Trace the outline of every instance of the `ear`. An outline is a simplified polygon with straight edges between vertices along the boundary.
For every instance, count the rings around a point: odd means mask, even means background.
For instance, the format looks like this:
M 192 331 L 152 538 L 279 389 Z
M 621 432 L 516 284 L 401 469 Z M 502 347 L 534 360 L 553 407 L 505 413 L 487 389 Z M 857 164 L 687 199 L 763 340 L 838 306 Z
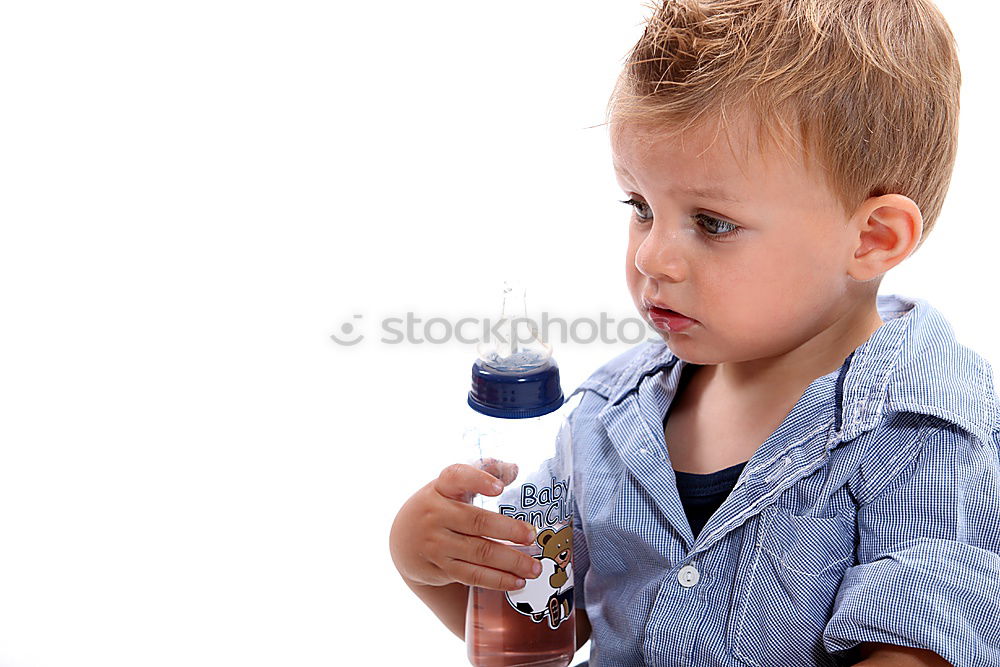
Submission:
M 908 197 L 898 194 L 889 194 L 870 198 L 863 202 L 849 222 L 853 232 L 857 234 L 857 244 L 847 272 L 859 282 L 866 282 L 881 276 L 907 258 L 919 243 L 922 234 L 923 220 L 919 207 Z
M 546 546 L 548 541 L 555 535 L 554 531 L 550 529 L 546 529 L 539 534 L 537 538 L 537 543 L 543 547 Z

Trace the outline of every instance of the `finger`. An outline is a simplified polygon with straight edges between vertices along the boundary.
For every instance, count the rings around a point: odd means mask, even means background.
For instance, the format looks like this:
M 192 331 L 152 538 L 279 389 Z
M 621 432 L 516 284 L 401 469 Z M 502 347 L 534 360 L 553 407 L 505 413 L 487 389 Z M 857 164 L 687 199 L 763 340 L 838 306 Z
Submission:
M 434 483 L 435 490 L 443 496 L 466 503 L 477 493 L 494 496 L 502 492 L 503 486 L 499 480 L 489 473 L 467 464 L 453 464 L 444 468 Z
M 449 551 L 452 557 L 472 564 L 486 567 L 526 579 L 533 579 L 538 577 L 541 573 L 542 568 L 539 560 L 512 547 L 485 538 L 462 536 L 457 535 Z
M 502 461 L 495 458 L 490 457 L 481 459 L 477 463 L 477 467 L 488 472 L 502 481 L 505 487 L 513 482 L 517 477 L 519 468 L 516 464 Z
M 444 568 L 455 580 L 467 585 L 496 590 L 507 591 L 519 590 L 526 585 L 524 580 L 508 573 L 454 559 Z
M 499 473 L 500 471 L 499 477 L 505 486 L 514 482 L 518 476 L 519 470 L 518 466 L 513 463 L 503 463 L 500 467 Z
M 536 530 L 533 524 L 487 510 L 469 505 L 456 506 L 457 513 L 448 524 L 449 528 L 458 533 L 473 536 L 489 537 L 526 545 L 532 544 L 536 536 Z

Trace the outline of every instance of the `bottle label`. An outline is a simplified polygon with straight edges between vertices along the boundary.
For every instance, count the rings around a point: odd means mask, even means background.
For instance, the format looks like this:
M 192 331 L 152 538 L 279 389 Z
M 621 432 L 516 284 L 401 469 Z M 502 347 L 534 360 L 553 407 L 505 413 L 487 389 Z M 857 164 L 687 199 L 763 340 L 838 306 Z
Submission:
M 524 587 L 514 591 L 507 591 L 506 597 L 510 605 L 518 612 L 529 617 L 536 623 L 547 621 L 549 628 L 555 630 L 570 617 L 574 607 L 573 592 L 574 584 L 572 564 L 572 520 L 557 529 L 548 528 L 539 532 L 534 543 L 541 549 L 541 553 L 533 556 L 542 564 L 542 572 L 536 579 L 527 579 Z
M 565 523 L 571 523 L 571 509 L 569 497 L 569 480 L 558 480 L 553 476 L 547 486 L 540 488 L 535 484 L 528 482 L 523 484 L 520 488 L 518 505 L 508 504 L 500 504 L 497 509 L 501 514 L 530 523 L 541 529 L 547 526 L 553 526 Z

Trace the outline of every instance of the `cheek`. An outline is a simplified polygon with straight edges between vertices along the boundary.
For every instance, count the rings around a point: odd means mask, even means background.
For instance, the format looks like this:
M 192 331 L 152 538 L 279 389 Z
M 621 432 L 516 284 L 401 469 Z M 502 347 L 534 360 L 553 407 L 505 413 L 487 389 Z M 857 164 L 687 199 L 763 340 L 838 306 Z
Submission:
M 642 258 L 646 263 L 650 263 L 651 258 L 650 251 L 656 252 L 648 246 L 642 247 L 647 235 L 642 231 L 637 229 L 632 223 L 629 223 L 629 229 L 625 251 L 626 269 L 630 274 L 641 275 L 641 273 L 636 266 L 636 260 L 642 252 Z
M 625 250 L 625 267 L 626 275 L 630 283 L 638 279 L 641 275 L 635 264 L 636 252 L 638 244 L 631 236 Z
M 734 278 L 731 285 L 735 288 L 729 298 L 733 307 L 730 313 L 741 321 L 791 331 L 797 327 L 796 322 L 810 321 L 821 314 L 841 288 L 836 276 L 835 263 L 828 257 L 802 247 L 772 253 L 751 264 L 741 266 L 733 272 Z
M 718 303 L 725 303 L 728 319 L 735 321 L 753 321 L 765 315 L 770 320 L 782 320 L 799 303 L 817 298 L 828 289 L 829 269 L 817 265 L 815 257 L 799 248 L 786 246 L 750 254 L 733 254 L 714 271 L 718 278 L 701 280 L 703 289 Z

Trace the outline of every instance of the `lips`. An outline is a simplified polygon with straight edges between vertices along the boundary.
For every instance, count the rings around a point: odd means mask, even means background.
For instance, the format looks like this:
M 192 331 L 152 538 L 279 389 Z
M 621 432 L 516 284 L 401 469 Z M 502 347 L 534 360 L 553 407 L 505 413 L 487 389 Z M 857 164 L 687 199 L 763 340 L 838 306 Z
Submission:
M 653 309 L 659 310 L 661 315 L 674 315 L 676 316 L 689 317 L 678 311 L 672 309 L 668 306 L 664 304 L 658 303 L 644 297 L 643 302 L 644 308 L 648 311 L 655 312 Z M 687 319 L 693 319 L 692 317 Z
M 696 320 L 656 302 L 644 298 L 643 302 L 646 307 L 646 311 L 650 322 L 656 329 L 676 333 L 684 332 L 699 324 Z

